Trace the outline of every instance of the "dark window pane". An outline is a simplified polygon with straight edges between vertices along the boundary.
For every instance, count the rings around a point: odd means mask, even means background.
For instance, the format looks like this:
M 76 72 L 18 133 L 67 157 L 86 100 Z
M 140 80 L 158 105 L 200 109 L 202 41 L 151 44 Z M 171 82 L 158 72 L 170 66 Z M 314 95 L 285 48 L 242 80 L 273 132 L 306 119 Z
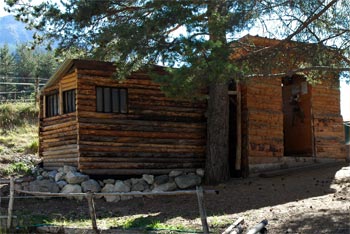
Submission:
M 111 112 L 111 89 L 109 88 L 104 88 L 103 92 L 104 98 L 104 112 L 108 112 L 107 113 Z
M 96 90 L 96 102 L 97 108 L 96 106 L 97 112 L 103 112 L 103 89 L 101 87 L 97 87 Z
M 125 89 L 120 89 L 120 113 L 127 113 L 127 90 Z
M 119 98 L 119 89 L 113 88 L 112 91 L 112 112 L 117 113 L 121 112 L 120 111 Z
M 51 117 L 57 115 L 58 115 L 58 107 L 59 109 L 58 100 L 58 94 L 53 94 L 51 95 L 47 95 L 46 98 L 46 117 Z
M 75 90 L 71 90 L 63 92 L 63 109 L 64 113 L 68 113 L 76 111 L 75 110 Z

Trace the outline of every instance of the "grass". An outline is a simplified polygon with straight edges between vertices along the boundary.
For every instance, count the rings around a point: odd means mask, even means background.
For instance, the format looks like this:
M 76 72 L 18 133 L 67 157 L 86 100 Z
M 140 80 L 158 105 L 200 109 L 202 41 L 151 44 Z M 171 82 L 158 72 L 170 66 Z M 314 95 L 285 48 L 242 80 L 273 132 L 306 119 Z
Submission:
M 180 232 L 189 233 L 196 233 L 201 231 L 199 230 L 192 230 L 188 227 L 181 224 L 169 224 L 158 219 L 151 214 L 147 215 L 135 215 L 127 218 L 123 217 L 118 218 L 109 216 L 110 217 L 98 217 L 97 224 L 100 229 L 118 228 L 127 230 L 131 230 L 135 229 L 140 230 L 146 230 L 147 232 L 154 231 L 160 231 L 163 233 L 176 233 Z M 51 214 L 46 216 L 42 215 L 37 215 L 21 213 L 16 214 L 19 218 L 19 226 L 22 226 L 24 229 L 33 226 L 49 225 L 56 226 L 63 226 L 69 228 L 87 229 L 91 229 L 91 219 L 86 215 L 71 215 Z
M 38 109 L 31 103 L 8 103 L 4 104 L 0 104 L 0 175 L 5 176 L 17 174 L 27 174 L 34 163 L 22 156 L 30 154 L 35 155 L 38 151 L 38 134 L 37 119 Z

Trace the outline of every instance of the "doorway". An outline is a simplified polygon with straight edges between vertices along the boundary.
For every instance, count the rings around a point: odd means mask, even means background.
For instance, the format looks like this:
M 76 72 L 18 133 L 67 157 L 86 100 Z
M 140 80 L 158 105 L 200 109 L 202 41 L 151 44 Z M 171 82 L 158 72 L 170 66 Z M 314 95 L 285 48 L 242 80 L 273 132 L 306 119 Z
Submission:
M 284 156 L 301 156 L 305 157 L 312 156 L 313 149 L 312 132 L 311 103 L 311 87 L 303 76 L 297 75 L 292 75 L 294 76 L 282 78 L 283 113 L 284 150 Z
M 244 170 L 243 155 L 241 151 L 241 144 L 242 138 L 241 131 L 242 133 L 241 124 L 241 95 L 239 87 L 236 83 L 237 82 L 231 81 L 228 87 L 229 107 L 229 140 L 228 138 L 229 146 L 229 163 L 230 173 L 231 177 L 242 177 Z

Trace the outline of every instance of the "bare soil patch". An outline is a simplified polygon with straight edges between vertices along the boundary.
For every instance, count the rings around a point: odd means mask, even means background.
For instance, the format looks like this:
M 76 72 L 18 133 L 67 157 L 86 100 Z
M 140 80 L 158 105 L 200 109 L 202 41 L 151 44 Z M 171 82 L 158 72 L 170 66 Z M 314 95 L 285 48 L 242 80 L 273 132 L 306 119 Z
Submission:
M 244 179 L 232 179 L 226 183 L 213 187 L 206 186 L 205 189 L 215 189 L 220 191 L 219 195 L 206 195 L 205 198 L 208 221 L 212 232 L 219 233 L 239 217 L 244 217 L 246 227 L 252 227 L 265 218 L 269 221 L 267 228 L 269 233 L 293 233 L 312 234 L 317 233 L 350 234 L 350 184 L 345 182 L 336 185 L 333 181 L 335 173 L 348 164 L 294 172 L 287 175 L 264 178 L 257 177 Z M 184 226 L 186 230 L 201 230 L 197 201 L 195 196 L 174 196 L 168 197 L 138 198 L 131 200 L 114 203 L 108 203 L 100 199 L 95 200 L 97 215 L 100 219 L 110 217 L 115 221 L 113 225 L 117 227 L 127 220 L 141 221 L 145 219 L 156 221 L 175 226 Z M 74 221 L 88 219 L 88 209 L 86 200 L 81 201 L 61 199 L 16 199 L 14 208 L 16 214 L 39 224 L 45 220 L 62 219 Z M 7 203 L 3 201 L 1 205 L 1 214 L 6 213 Z M 99 222 L 99 226 L 103 226 L 103 223 Z

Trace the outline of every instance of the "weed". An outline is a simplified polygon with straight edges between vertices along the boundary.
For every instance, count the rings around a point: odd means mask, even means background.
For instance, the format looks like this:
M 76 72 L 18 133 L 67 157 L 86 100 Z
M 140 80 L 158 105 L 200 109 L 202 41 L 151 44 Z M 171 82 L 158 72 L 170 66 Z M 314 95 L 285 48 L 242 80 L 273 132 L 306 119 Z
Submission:
M 0 105 L 0 126 L 3 132 L 5 133 L 10 130 L 14 129 L 16 127 L 20 127 L 24 125 L 26 123 L 34 124 L 37 120 L 37 115 L 38 111 L 37 109 L 33 104 L 29 103 L 6 103 Z
M 3 173 L 7 175 L 22 174 L 26 174 L 26 175 L 31 173 L 31 167 L 27 164 L 23 162 L 14 162 L 16 163 L 12 163 L 6 168 L 5 169 Z
M 34 139 L 25 149 L 25 152 L 31 154 L 36 154 L 38 151 L 39 146 L 38 139 Z

